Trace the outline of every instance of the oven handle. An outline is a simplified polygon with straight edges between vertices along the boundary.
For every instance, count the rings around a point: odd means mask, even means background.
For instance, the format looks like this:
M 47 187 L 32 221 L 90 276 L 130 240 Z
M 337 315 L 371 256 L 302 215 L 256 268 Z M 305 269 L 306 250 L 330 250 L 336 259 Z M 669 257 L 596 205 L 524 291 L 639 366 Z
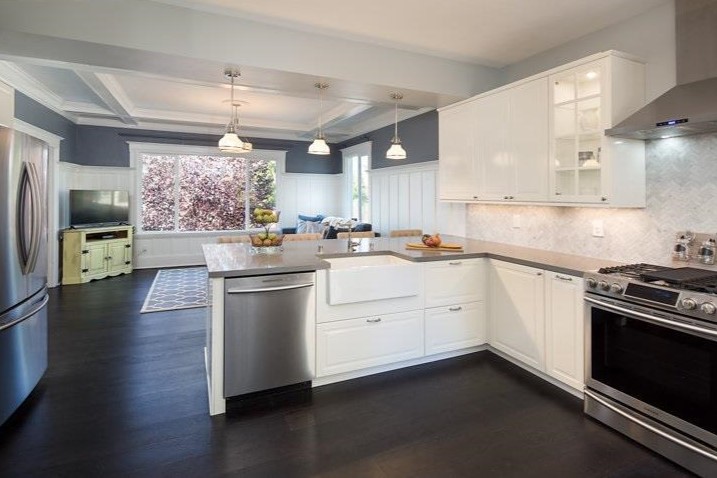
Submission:
M 688 331 L 695 332 L 712 336 L 717 338 L 717 331 L 701 327 L 674 321 L 653 316 L 636 311 L 605 303 L 604 302 L 587 297 L 583 300 L 598 305 L 607 309 L 643 319 L 652 322 L 664 324 L 678 329 L 682 329 Z
M 636 424 L 675 443 L 714 461 L 717 461 L 717 456 L 669 434 L 625 412 L 605 401 L 586 388 L 583 393 L 607 408 Z

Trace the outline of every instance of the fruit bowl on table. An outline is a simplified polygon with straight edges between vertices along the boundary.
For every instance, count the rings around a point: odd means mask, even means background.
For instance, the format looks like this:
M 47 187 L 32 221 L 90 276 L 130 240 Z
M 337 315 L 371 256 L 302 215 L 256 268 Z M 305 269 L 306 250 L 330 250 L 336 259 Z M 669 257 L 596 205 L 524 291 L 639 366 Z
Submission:
M 260 232 L 262 233 L 250 234 L 250 238 L 252 246 L 257 247 L 277 247 L 283 244 L 284 235 L 282 234 Z

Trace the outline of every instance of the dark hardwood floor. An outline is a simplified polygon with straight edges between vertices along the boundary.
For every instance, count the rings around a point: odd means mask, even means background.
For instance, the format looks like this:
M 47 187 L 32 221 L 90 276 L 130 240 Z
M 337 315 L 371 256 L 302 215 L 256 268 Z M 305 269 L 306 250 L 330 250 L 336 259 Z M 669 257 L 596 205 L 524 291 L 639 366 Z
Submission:
M 311 476 L 334 477 L 666 477 L 687 476 L 687 472 L 583 415 L 579 400 L 488 352 L 308 390 L 294 391 L 245 403 L 231 403 L 228 415 L 209 418 L 203 360 L 204 314 L 202 309 L 146 314 L 138 314 L 156 272 L 147 270 L 94 283 L 53 289 L 50 307 L 49 370 L 28 402 L 0 430 L 0 477 L 55 477 L 218 476 L 275 477 Z

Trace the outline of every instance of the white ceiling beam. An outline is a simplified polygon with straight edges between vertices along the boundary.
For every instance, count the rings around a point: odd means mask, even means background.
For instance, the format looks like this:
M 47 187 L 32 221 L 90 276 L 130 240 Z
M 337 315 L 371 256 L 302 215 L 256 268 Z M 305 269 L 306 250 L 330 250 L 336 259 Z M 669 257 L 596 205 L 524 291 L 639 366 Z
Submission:
M 124 97 L 120 94 L 115 95 L 117 88 L 121 89 L 118 84 L 114 85 L 107 79 L 106 74 L 102 79 L 97 73 L 81 70 L 74 71 L 80 79 L 96 94 L 107 107 L 111 111 L 125 124 L 136 125 L 137 123 L 131 112 L 128 98 Z M 108 89 L 107 83 L 111 85 Z
M 27 73 L 20 67 L 13 63 L 5 61 L 0 61 L 0 80 L 29 97 L 73 122 L 77 122 L 77 117 L 63 108 L 64 100 L 49 89 L 42 83 Z

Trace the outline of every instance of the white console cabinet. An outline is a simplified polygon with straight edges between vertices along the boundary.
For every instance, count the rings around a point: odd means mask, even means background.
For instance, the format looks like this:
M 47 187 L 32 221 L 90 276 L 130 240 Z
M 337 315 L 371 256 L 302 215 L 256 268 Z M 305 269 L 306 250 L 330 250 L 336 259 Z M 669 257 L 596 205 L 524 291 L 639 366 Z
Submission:
M 62 232 L 62 285 L 84 283 L 96 279 L 133 272 L 133 257 L 132 248 L 133 226 L 109 226 L 107 227 L 67 229 Z

